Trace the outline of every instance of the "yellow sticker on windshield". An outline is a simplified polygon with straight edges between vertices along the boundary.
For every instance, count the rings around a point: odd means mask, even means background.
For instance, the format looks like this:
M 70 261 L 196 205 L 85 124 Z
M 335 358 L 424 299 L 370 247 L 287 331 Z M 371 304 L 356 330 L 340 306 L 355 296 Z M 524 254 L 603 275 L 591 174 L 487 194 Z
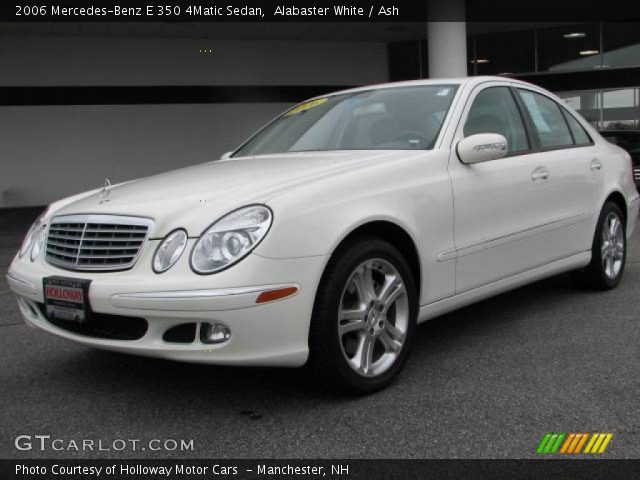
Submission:
M 321 98 L 313 100 L 299 105 L 293 108 L 284 114 L 285 118 L 287 116 L 294 115 L 315 107 L 324 103 L 329 99 L 326 98 Z

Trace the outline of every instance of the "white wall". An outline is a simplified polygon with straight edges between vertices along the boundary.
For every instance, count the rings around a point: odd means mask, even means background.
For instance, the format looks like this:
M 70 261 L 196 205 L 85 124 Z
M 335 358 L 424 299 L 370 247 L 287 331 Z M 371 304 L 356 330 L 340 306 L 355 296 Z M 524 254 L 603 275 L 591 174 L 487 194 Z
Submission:
M 220 154 L 242 142 L 248 134 L 261 126 L 264 122 L 286 108 L 285 104 L 203 104 L 196 105 L 69 106 L 63 107 L 0 107 L 0 207 L 8 207 L 47 204 L 58 198 L 102 185 L 106 176 L 114 183 L 219 158 Z
M 280 103 L 218 103 L 191 105 L 0 106 L 0 208 L 45 204 L 62 197 L 100 185 L 107 176 L 113 183 L 209 160 L 236 146 L 251 133 L 289 105 Z M 349 42 L 249 42 L 183 39 L 115 39 L 68 37 L 6 37 L 0 37 L 0 86 L 180 85 L 355 85 L 384 82 L 388 79 L 386 45 L 379 43 Z M 200 48 L 212 49 L 214 53 L 199 53 Z
M 386 47 L 384 43 L 353 42 L 235 41 L 196 39 L 182 39 L 50 37 L 27 37 L 5 36 L 0 38 L 0 85 L 276 85 L 341 85 L 385 81 L 388 77 L 387 72 Z M 206 48 L 214 53 L 199 53 Z

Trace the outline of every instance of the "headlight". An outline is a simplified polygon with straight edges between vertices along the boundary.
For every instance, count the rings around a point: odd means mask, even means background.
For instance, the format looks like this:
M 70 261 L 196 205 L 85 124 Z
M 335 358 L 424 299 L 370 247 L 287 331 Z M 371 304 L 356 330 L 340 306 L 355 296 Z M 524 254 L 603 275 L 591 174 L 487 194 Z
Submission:
M 46 215 L 49 209 L 47 208 L 34 222 L 30 228 L 23 242 L 19 252 L 19 257 L 23 257 L 27 252 L 31 246 L 39 230 L 42 225 L 42 220 Z
M 197 242 L 192 251 L 191 258 L 192 269 L 198 274 L 210 274 L 226 268 L 238 262 L 253 250 L 265 236 L 272 224 L 272 214 L 270 209 L 261 205 L 254 205 L 239 209 L 223 217 L 206 230 Z
M 175 230 L 165 237 L 165 238 L 158 247 L 154 255 L 153 262 L 153 270 L 157 273 L 162 273 L 172 267 L 180 257 L 184 250 L 187 244 L 187 233 L 183 230 Z
M 41 251 L 45 241 L 46 231 L 46 225 L 41 225 L 37 230 L 34 236 L 33 245 L 31 249 L 30 258 L 32 262 L 37 258 Z

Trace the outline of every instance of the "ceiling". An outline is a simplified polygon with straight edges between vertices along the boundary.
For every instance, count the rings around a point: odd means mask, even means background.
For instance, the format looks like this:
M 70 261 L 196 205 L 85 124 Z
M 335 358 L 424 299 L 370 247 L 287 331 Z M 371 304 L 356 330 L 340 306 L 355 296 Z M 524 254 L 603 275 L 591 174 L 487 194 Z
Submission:
M 55 36 L 149 38 L 201 38 L 243 40 L 289 40 L 389 42 L 424 39 L 427 35 L 426 22 L 264 22 L 81 22 L 0 22 L 0 35 Z M 569 22 L 468 22 L 467 27 L 468 33 L 478 33 L 517 30 L 564 24 Z

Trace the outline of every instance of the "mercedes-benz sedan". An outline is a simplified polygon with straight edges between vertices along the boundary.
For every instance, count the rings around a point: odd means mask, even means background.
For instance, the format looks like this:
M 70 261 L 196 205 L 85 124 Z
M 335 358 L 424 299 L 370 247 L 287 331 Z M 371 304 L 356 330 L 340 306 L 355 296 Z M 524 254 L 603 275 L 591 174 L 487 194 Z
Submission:
M 417 324 L 456 308 L 551 275 L 571 270 L 581 283 L 600 289 L 614 288 L 623 276 L 627 240 L 636 223 L 639 203 L 629 154 L 604 140 L 586 121 L 550 93 L 533 85 L 503 78 L 471 78 L 406 82 L 353 89 L 310 99 L 284 112 L 233 152 L 216 161 L 92 191 L 53 203 L 31 228 L 9 269 L 8 280 L 27 324 L 88 346 L 184 361 L 234 365 L 300 366 L 308 362 L 322 381 L 344 390 L 367 393 L 387 385 L 405 365 Z

